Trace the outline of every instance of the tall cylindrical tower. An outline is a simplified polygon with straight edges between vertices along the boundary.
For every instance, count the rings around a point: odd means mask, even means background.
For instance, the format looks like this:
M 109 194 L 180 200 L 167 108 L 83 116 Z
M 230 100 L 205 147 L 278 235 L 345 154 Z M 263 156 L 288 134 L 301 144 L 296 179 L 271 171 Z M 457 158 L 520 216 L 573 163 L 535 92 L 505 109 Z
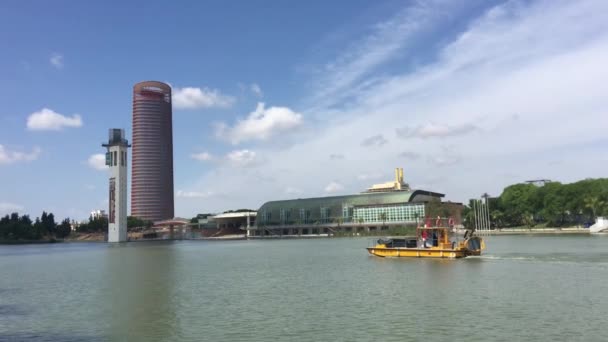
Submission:
M 133 88 L 133 116 L 132 161 L 131 204 L 131 215 L 146 220 L 156 221 L 173 218 L 174 214 L 173 150 L 172 139 L 172 118 L 171 87 L 165 83 L 154 81 L 138 82 Z

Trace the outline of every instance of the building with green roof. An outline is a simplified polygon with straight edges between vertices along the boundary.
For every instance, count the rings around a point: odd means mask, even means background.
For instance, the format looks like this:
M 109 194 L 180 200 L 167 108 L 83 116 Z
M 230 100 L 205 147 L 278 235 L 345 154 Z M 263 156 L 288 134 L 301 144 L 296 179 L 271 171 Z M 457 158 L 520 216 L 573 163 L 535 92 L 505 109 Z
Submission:
M 398 226 L 415 225 L 426 217 L 431 216 L 453 217 L 455 224 L 460 224 L 462 204 L 441 201 L 445 194 L 422 190 L 412 190 L 402 181 L 402 172 L 396 172 L 397 177 L 394 187 L 388 188 L 383 182 L 383 191 L 368 191 L 358 194 L 349 195 L 272 201 L 264 203 L 258 210 L 256 224 L 248 230 L 248 236 L 287 235 L 307 235 L 330 234 L 337 231 L 350 232 L 366 231 L 378 229 L 387 229 L 391 226 Z M 373 189 L 380 188 L 376 185 Z

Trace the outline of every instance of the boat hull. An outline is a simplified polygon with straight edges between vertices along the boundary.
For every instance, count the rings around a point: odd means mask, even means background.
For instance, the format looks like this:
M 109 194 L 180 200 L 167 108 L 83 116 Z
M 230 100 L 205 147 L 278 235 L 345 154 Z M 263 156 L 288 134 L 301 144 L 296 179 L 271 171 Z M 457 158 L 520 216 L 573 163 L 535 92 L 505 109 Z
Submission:
M 467 250 L 463 249 L 450 249 L 428 248 L 397 248 L 375 247 L 366 248 L 370 254 L 381 257 L 407 257 L 430 258 L 448 258 L 452 259 L 459 258 L 463 258 L 467 256 Z

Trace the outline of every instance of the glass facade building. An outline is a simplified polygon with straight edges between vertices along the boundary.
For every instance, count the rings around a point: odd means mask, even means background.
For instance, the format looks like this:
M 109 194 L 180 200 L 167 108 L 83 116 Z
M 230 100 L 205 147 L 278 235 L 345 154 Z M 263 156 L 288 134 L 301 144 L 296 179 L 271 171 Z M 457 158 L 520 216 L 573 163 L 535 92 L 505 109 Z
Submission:
M 400 204 L 381 206 L 369 206 L 355 207 L 353 218 L 355 222 L 375 223 L 390 222 L 395 222 L 416 223 L 420 220 L 425 217 L 425 207 L 424 203 L 409 203 L 407 204 Z
M 376 224 L 387 223 L 414 224 L 425 216 L 425 203 L 435 199 L 443 198 L 443 194 L 420 190 L 414 191 L 399 191 L 379 193 L 364 193 L 351 195 L 288 200 L 267 202 L 258 209 L 258 218 L 257 225 L 263 227 L 341 224 Z

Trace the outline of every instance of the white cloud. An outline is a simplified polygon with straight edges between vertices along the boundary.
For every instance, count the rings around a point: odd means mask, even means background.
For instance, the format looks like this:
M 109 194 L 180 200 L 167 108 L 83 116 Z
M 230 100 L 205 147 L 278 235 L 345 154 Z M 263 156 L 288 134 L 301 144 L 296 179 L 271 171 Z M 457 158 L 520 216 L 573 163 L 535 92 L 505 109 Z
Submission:
M 187 191 L 179 190 L 175 193 L 177 197 L 186 198 L 207 198 L 212 196 L 215 194 L 211 191 L 203 192 L 191 191 Z
M 33 113 L 28 116 L 27 123 L 27 130 L 61 130 L 65 127 L 81 127 L 83 124 L 80 115 L 75 114 L 71 117 L 65 116 L 47 108 L 44 108 L 39 111 Z
M 34 147 L 31 152 L 25 152 L 10 150 L 0 144 L 0 165 L 6 164 L 10 164 L 18 162 L 27 162 L 37 160 L 42 150 L 38 147 Z
M 335 193 L 343 190 L 344 188 L 344 186 L 338 182 L 332 181 L 324 188 L 324 191 L 327 193 Z
M 279 133 L 289 131 L 301 125 L 302 123 L 302 115 L 293 111 L 289 108 L 285 107 L 273 107 L 265 108 L 264 103 L 258 103 L 255 111 L 251 112 L 247 118 L 243 120 L 239 120 L 234 127 L 230 128 L 224 124 L 219 124 L 216 130 L 216 135 L 230 141 L 235 144 L 245 141 L 256 140 L 266 140 Z
M 52 66 L 58 69 L 62 69 L 64 65 L 63 59 L 63 55 L 57 53 L 53 53 L 50 58 L 50 62 Z
M 105 154 L 93 154 L 88 158 L 87 163 L 91 168 L 102 171 L 108 169 L 108 166 L 106 165 Z
M 414 137 L 426 139 L 426 138 L 439 137 L 444 137 L 464 135 L 471 133 L 479 129 L 476 126 L 468 123 L 465 123 L 452 126 L 443 124 L 431 123 L 425 124 L 414 128 L 408 127 L 408 126 L 396 129 L 397 135 L 402 138 L 407 138 Z
M 380 147 L 384 145 L 388 142 L 384 137 L 383 135 L 379 134 L 365 139 L 361 144 L 362 146 L 371 147 Z
M 244 149 L 246 150 L 236 150 L 231 152 L 227 154 L 226 158 L 232 165 L 242 167 L 248 167 L 256 165 L 258 161 L 257 157 L 256 152 Z
M 329 155 L 330 160 L 341 160 L 345 158 L 346 157 L 342 154 L 330 154 L 330 157 Z
M 191 154 L 191 158 L 196 160 L 203 161 L 209 161 L 213 159 L 213 157 L 210 153 L 206 152 L 201 152 L 203 153 Z
M 258 97 L 263 97 L 263 93 L 261 88 L 257 83 L 253 83 L 252 85 L 251 83 L 250 90 Z
M 206 88 L 190 87 L 186 87 L 182 88 L 173 88 L 172 99 L 174 107 L 178 109 L 218 108 L 224 108 L 231 107 L 235 101 L 234 97 L 222 94 L 219 90 Z

